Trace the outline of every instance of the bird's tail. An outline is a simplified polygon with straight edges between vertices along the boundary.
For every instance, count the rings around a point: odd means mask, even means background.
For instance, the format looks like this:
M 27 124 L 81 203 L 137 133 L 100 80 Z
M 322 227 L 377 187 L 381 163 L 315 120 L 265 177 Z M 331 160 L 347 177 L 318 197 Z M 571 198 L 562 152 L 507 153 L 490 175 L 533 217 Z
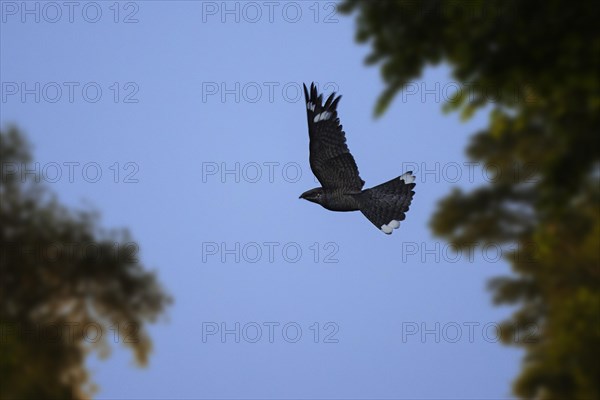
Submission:
M 397 229 L 400 225 L 400 221 L 405 220 L 405 213 L 409 210 L 409 206 L 415 193 L 413 189 L 416 185 L 414 182 L 416 177 L 412 175 L 412 171 L 409 171 L 399 177 L 369 189 L 363 191 L 358 197 L 360 205 L 360 211 L 379 229 L 387 234 L 391 234 L 393 229 Z

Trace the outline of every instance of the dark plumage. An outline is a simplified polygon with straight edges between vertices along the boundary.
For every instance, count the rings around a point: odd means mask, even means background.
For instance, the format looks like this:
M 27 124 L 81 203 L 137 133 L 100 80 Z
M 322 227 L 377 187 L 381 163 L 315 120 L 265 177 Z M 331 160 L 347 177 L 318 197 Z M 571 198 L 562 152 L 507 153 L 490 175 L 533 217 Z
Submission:
M 318 94 L 313 82 L 309 92 L 304 84 L 310 144 L 310 167 L 323 187 L 311 189 L 299 197 L 318 204 L 332 211 L 360 211 L 379 229 L 388 234 L 400 226 L 400 221 L 404 220 L 414 194 L 415 178 L 410 171 L 395 179 L 370 189 L 362 190 L 365 182 L 360 178 L 356 163 L 347 146 L 345 135 L 337 115 L 337 106 L 341 96 L 335 97 L 335 93 L 331 94 L 323 105 L 323 96 Z

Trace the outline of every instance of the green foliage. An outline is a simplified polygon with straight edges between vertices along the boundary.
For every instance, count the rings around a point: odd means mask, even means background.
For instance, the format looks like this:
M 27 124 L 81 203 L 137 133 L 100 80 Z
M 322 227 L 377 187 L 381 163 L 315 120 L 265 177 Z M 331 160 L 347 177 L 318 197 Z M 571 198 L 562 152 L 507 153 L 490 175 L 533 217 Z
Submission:
M 358 42 L 370 42 L 373 50 L 366 63 L 380 64 L 386 87 L 375 108 L 378 115 L 388 109 L 394 96 L 412 79 L 417 78 L 425 66 L 445 62 L 449 64 L 456 80 L 472 88 L 468 97 L 464 93 L 444 106 L 445 110 L 455 110 L 467 118 L 484 105 L 492 105 L 489 127 L 475 134 L 467 150 L 470 159 L 498 168 L 503 175 L 486 185 L 466 192 L 456 190 L 443 200 L 431 221 L 433 232 L 465 248 L 475 242 L 517 246 L 507 257 L 513 267 L 515 276 L 498 278 L 489 283 L 497 304 L 519 304 L 519 309 L 505 325 L 504 342 L 512 344 L 516 328 L 535 327 L 531 340 L 517 342 L 527 350 L 523 369 L 514 386 L 515 394 L 523 398 L 554 399 L 600 399 L 600 364 L 596 360 L 600 352 L 600 208 L 600 37 L 598 26 L 600 7 L 597 2 L 525 1 L 392 1 L 374 2 L 347 0 L 340 6 L 343 13 L 357 12 Z
M 138 364 L 145 364 L 151 347 L 150 339 L 144 327 L 145 322 L 154 320 L 170 301 L 156 281 L 154 274 L 144 271 L 133 252 L 137 247 L 126 232 L 104 232 L 99 228 L 97 215 L 90 212 L 75 212 L 61 206 L 39 179 L 30 175 L 25 181 L 18 170 L 31 161 L 29 146 L 16 128 L 10 128 L 5 132 L 0 132 L 0 158 L 2 165 L 0 193 L 0 212 L 1 216 L 0 241 L 2 248 L 0 263 L 0 392 L 1 399 L 87 398 L 93 391 L 84 364 L 86 353 L 93 349 L 99 350 L 101 356 L 106 356 L 110 348 L 108 344 L 115 339 L 133 349 Z M 101 335 L 97 336 L 96 326 L 101 328 Z

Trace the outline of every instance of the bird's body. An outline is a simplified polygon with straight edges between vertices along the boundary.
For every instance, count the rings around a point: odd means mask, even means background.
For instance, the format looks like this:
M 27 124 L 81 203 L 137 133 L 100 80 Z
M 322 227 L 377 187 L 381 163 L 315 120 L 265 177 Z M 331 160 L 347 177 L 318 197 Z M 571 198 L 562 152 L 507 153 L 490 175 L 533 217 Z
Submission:
M 415 178 L 410 171 L 395 179 L 369 189 L 363 190 L 364 182 L 360 177 L 355 161 L 346 144 L 345 134 L 337 116 L 337 104 L 342 96 L 335 97 L 335 93 L 329 96 L 325 103 L 322 102 L 322 95 L 318 95 L 316 88 L 312 83 L 310 93 L 304 85 L 310 141 L 310 166 L 322 186 L 303 193 L 300 198 L 316 203 L 331 211 L 361 211 L 374 225 L 387 234 L 398 228 L 408 209 L 414 194 Z
M 323 200 L 320 204 L 325 208 L 332 211 L 356 211 L 360 210 L 360 204 L 357 196 L 362 192 L 351 193 L 347 193 L 344 189 L 334 189 L 332 190 L 324 190 L 323 196 Z

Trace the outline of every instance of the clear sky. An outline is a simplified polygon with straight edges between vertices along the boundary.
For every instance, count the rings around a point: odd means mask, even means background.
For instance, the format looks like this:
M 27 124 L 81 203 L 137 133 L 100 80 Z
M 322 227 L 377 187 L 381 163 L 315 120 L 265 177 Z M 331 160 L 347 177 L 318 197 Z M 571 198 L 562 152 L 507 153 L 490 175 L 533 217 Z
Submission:
M 127 227 L 140 245 L 140 258 L 147 267 L 158 271 L 159 279 L 176 300 L 165 317 L 150 328 L 154 346 L 147 369 L 134 368 L 132 354 L 119 345 L 106 361 L 93 356 L 87 361 L 99 389 L 96 398 L 509 398 L 511 381 L 518 371 L 522 352 L 497 344 L 496 327 L 512 310 L 493 307 L 485 284 L 492 277 L 509 273 L 494 248 L 457 255 L 431 234 L 428 224 L 439 200 L 457 186 L 469 189 L 486 182 L 494 173 L 466 165 L 464 150 L 470 135 L 487 124 L 485 112 L 464 124 L 455 114 L 443 115 L 442 104 L 456 88 L 446 66 L 431 67 L 397 99 L 382 119 L 373 119 L 373 106 L 383 87 L 378 69 L 365 67 L 363 60 L 369 49 L 354 42 L 354 19 L 333 13 L 333 2 L 225 2 L 168 1 L 43 3 L 2 1 L 0 79 L 2 83 L 0 125 L 16 124 L 28 134 L 41 169 L 55 177 L 48 184 L 67 205 L 100 209 L 104 228 Z M 417 177 L 416 194 L 406 220 L 391 236 L 384 235 L 359 213 L 333 213 L 297 197 L 317 185 L 308 166 L 308 138 L 304 102 L 298 91 L 302 83 L 314 81 L 328 94 L 334 89 L 344 95 L 337 109 L 366 188 L 390 180 L 412 167 Z

